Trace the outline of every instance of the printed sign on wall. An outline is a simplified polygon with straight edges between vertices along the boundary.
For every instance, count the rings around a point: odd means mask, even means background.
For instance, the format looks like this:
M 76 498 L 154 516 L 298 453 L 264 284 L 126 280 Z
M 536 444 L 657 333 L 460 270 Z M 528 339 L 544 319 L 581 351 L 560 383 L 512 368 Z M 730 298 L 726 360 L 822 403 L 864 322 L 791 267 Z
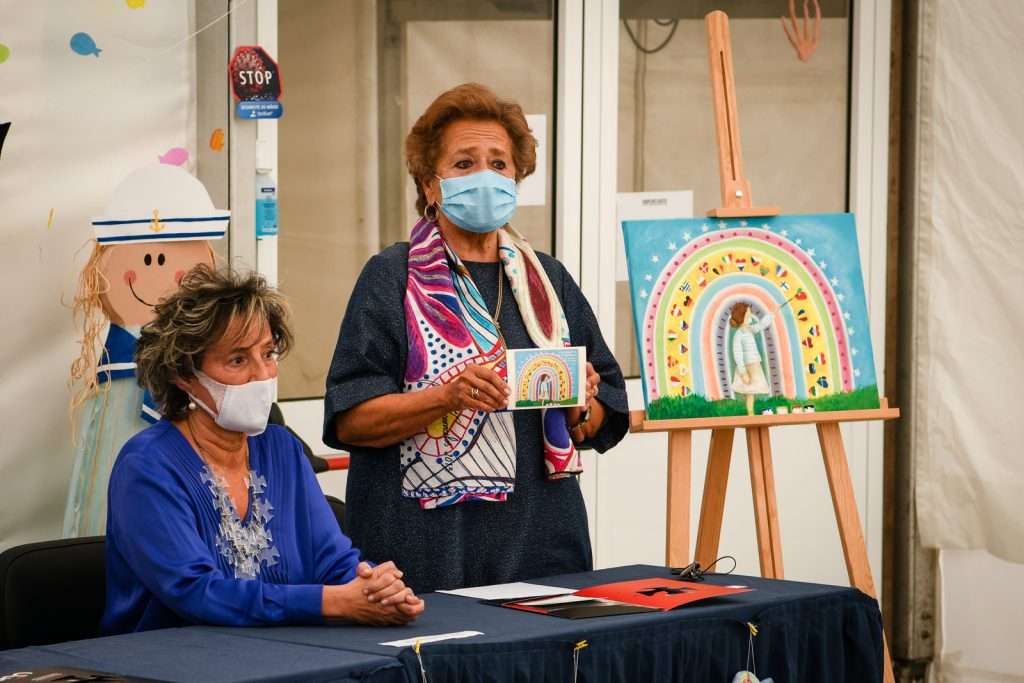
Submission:
M 236 114 L 239 118 L 253 120 L 257 119 L 280 118 L 283 113 L 283 105 L 279 102 L 282 92 L 279 68 L 276 62 L 260 46 L 240 46 L 236 50 L 229 64 L 229 74 L 233 96 L 238 100 L 236 104 Z

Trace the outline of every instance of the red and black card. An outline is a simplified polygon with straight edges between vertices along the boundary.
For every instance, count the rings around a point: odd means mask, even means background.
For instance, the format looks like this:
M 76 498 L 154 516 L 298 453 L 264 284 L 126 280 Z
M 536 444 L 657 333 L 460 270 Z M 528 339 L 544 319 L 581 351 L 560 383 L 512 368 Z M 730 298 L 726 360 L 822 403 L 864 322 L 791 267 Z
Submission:
M 739 587 L 727 587 L 665 579 L 642 579 L 596 586 L 564 595 L 541 598 L 532 598 L 500 603 L 505 607 L 565 618 L 573 619 L 670 610 L 691 602 L 744 592 L 751 589 Z

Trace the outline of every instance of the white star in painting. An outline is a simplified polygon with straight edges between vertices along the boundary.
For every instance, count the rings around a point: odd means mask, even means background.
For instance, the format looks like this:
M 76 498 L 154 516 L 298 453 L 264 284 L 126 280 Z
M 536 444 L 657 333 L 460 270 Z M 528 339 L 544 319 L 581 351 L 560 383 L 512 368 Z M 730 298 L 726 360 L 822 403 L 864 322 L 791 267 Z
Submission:
M 839 282 L 838 279 L 833 277 L 830 281 L 830 283 L 833 287 L 838 286 Z
M 859 352 L 857 348 L 852 348 L 851 350 L 851 354 L 854 356 L 858 355 Z
M 851 318 L 851 316 L 849 312 L 845 312 L 844 311 L 843 316 L 845 320 L 850 320 Z
M 819 263 L 819 268 L 823 271 L 827 269 L 827 263 L 823 261 Z
M 848 327 L 848 335 L 852 337 L 853 336 L 854 336 L 856 332 L 854 328 L 850 327 L 849 329 Z
M 726 229 L 727 227 L 727 223 L 724 221 L 719 221 L 718 226 L 718 227 L 722 229 Z
M 701 229 L 701 231 L 706 233 L 709 229 L 708 225 L 706 224 L 702 224 Z
M 762 226 L 762 228 L 766 230 L 770 230 L 771 229 L 769 224 L 768 223 L 764 223 Z
M 843 302 L 845 298 L 845 296 L 843 293 L 839 293 L 838 295 L 837 293 L 837 299 L 841 302 Z
M 784 237 L 788 237 L 788 230 L 784 229 L 780 231 L 780 234 Z
M 855 368 L 853 371 L 854 377 L 860 378 L 861 372 L 859 368 Z
M 658 256 L 657 255 L 653 255 L 651 258 L 651 262 L 654 263 L 659 263 L 660 260 Z
M 683 236 L 684 240 L 688 242 L 691 240 L 691 233 L 687 232 L 683 234 Z
M 645 299 L 648 297 L 648 293 L 646 289 L 642 289 L 640 293 L 640 297 Z
M 741 220 L 740 222 L 740 226 L 742 227 L 746 227 L 748 226 L 748 222 L 745 220 Z
M 676 243 L 672 242 L 670 242 L 666 248 L 670 251 L 676 251 L 678 247 Z
M 802 239 L 798 238 L 795 240 L 795 244 L 799 246 L 800 245 L 802 244 Z
M 653 280 L 653 276 L 651 274 L 647 274 L 645 277 L 645 280 L 649 282 Z
M 807 250 L 807 255 L 810 257 L 814 257 L 815 255 L 815 250 L 812 248 L 811 248 Z

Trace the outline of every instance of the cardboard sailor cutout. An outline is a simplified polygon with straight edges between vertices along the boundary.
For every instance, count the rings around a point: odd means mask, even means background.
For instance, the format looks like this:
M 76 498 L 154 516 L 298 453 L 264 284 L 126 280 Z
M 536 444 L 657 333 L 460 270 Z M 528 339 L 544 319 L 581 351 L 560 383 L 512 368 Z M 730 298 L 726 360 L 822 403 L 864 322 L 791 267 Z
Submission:
M 93 218 L 94 248 L 80 275 L 74 299 L 73 318 L 80 337 L 81 354 L 71 366 L 71 409 L 76 447 L 63 528 L 65 538 L 105 534 L 107 485 L 111 465 L 126 440 L 161 418 L 148 393 L 136 384 L 134 356 L 135 344 L 141 327 L 152 318 L 154 305 L 175 289 L 186 272 L 200 262 L 214 263 L 216 257 L 208 241 L 224 237 L 230 212 L 216 209 L 202 184 L 185 170 L 171 165 L 151 165 L 129 174 L 116 189 L 103 215 Z

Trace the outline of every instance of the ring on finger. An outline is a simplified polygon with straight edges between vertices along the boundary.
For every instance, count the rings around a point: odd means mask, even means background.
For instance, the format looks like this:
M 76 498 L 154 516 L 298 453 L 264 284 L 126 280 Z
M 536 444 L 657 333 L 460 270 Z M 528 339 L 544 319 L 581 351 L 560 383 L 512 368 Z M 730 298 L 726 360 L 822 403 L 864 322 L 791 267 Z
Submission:
M 478 398 L 479 394 L 479 389 L 476 387 L 474 387 L 470 389 L 470 397 L 475 400 Z

